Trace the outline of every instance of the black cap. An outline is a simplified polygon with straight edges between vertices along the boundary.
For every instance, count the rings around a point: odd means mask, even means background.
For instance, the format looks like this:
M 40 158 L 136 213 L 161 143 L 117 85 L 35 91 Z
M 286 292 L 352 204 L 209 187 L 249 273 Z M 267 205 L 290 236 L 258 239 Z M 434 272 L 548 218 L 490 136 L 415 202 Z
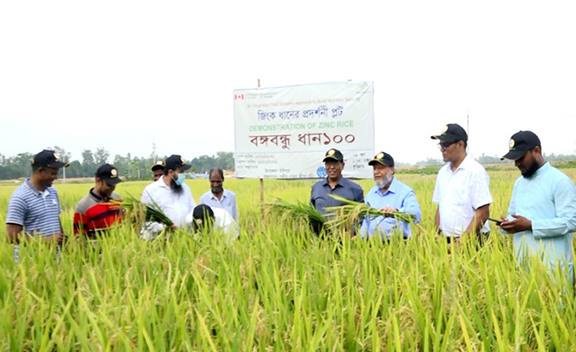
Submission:
M 440 135 L 432 135 L 430 139 L 435 139 L 443 141 L 467 141 L 468 136 L 466 132 L 460 125 L 456 124 L 447 124 L 444 129 Z
M 373 159 L 369 161 L 369 165 L 374 165 L 375 163 L 379 163 L 385 166 L 395 167 L 394 166 L 394 160 L 392 156 L 383 152 L 379 152 Z
M 527 151 L 531 150 L 537 146 L 541 146 L 540 140 L 537 135 L 530 131 L 520 131 L 511 136 L 509 143 L 509 152 L 502 157 L 501 160 L 507 159 L 516 160 L 522 157 Z
M 160 169 L 164 170 L 165 164 L 166 163 L 162 160 L 159 160 L 155 162 L 155 163 L 151 168 L 152 172 L 153 171 Z
M 174 155 L 174 154 L 169 157 L 166 160 L 165 164 L 165 168 L 169 170 L 173 170 L 180 169 L 184 171 L 190 168 L 192 166 L 187 164 L 186 164 L 183 158 L 179 155 Z
M 210 206 L 209 206 L 205 204 L 198 204 L 194 209 L 192 215 L 194 219 L 199 220 L 203 220 L 207 218 L 208 217 L 214 218 L 214 213 Z
M 53 150 L 44 150 L 34 156 L 31 162 L 33 167 L 38 166 L 44 166 L 57 169 L 69 166 L 69 164 L 60 161 Z
M 111 185 L 115 185 L 123 181 L 119 178 L 119 174 L 117 168 L 116 168 L 112 165 L 108 164 L 104 164 L 97 169 L 95 176 L 106 182 L 107 184 Z
M 337 160 L 336 161 L 342 162 L 344 161 L 343 156 L 343 154 L 338 150 L 333 148 L 329 150 L 328 150 L 323 161 L 324 162 Z

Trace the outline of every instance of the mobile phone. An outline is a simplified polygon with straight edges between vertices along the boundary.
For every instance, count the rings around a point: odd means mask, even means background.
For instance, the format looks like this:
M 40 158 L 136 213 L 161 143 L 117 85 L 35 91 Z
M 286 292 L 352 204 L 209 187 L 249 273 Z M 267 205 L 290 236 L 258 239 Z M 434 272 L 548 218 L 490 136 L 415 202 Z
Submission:
M 487 220 L 495 222 L 496 225 L 500 226 L 501 224 L 501 220 L 496 219 L 494 218 L 488 217 Z

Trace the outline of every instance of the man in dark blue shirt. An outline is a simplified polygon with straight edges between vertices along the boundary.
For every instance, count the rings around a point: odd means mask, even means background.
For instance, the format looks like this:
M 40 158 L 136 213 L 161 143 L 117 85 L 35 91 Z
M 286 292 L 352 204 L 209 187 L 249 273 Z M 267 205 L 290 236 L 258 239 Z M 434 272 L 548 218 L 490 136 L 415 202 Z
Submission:
M 329 149 L 323 160 L 326 170 L 327 178 L 318 182 L 312 186 L 310 202 L 323 216 L 326 212 L 325 207 L 339 206 L 344 204 L 329 195 L 334 194 L 358 202 L 364 202 L 364 197 L 362 188 L 357 184 L 347 179 L 342 176 L 342 171 L 345 165 L 342 153 L 336 149 Z

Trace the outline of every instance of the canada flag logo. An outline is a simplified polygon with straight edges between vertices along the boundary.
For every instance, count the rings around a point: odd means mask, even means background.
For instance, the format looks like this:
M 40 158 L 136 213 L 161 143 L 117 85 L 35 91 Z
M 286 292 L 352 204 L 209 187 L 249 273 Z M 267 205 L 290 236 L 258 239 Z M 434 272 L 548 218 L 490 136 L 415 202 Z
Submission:
M 237 100 L 244 100 L 244 94 L 234 94 L 234 99 Z

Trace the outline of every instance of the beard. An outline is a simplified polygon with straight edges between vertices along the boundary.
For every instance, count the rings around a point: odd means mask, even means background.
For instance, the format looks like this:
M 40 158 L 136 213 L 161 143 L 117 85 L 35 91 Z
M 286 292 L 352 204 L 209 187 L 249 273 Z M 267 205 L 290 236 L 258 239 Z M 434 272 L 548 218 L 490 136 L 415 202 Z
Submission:
M 381 180 L 375 180 L 375 184 L 378 188 L 383 189 L 388 185 L 388 183 L 392 180 L 393 176 L 392 172 L 388 172 L 386 175 L 385 174 Z
M 532 164 L 523 172 L 522 171 L 522 176 L 525 178 L 531 178 L 536 172 L 540 167 L 536 161 L 534 160 Z
M 183 185 L 178 185 L 172 177 L 170 182 L 171 184 L 171 189 L 175 194 L 179 196 L 182 194 L 183 194 L 184 190 L 182 186 Z

